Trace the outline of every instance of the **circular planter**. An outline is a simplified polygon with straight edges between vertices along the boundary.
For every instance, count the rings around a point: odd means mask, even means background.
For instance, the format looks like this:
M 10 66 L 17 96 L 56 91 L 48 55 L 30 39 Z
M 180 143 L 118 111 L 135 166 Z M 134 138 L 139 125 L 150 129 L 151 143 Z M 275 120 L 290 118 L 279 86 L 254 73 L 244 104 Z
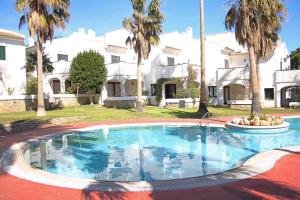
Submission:
M 250 126 L 238 125 L 231 122 L 227 122 L 225 125 L 228 129 L 241 132 L 243 133 L 260 134 L 267 134 L 280 133 L 287 132 L 289 129 L 290 124 L 288 122 L 284 122 L 284 123 L 280 125 L 270 126 Z

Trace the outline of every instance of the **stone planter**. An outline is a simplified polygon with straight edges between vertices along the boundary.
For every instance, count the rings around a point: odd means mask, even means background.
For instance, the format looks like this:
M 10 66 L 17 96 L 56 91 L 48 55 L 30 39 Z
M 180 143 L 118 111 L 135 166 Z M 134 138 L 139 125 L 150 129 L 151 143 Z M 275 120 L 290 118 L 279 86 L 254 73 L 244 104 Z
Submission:
M 253 126 L 241 125 L 235 124 L 231 122 L 227 122 L 225 125 L 227 128 L 236 132 L 246 133 L 257 134 L 267 134 L 280 133 L 287 132 L 289 129 L 290 124 L 288 122 L 284 122 L 284 123 L 280 125 L 266 126 Z

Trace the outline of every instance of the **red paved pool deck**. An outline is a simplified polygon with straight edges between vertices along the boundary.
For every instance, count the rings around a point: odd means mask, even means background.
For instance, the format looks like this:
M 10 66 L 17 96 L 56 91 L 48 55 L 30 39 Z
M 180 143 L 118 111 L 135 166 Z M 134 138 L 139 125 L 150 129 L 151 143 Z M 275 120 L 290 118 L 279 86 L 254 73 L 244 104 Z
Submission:
M 104 192 L 84 190 L 70 189 L 40 184 L 20 179 L 0 171 L 0 200 L 16 200 L 20 199 L 37 200 L 58 200 L 62 199 L 71 200 L 126 200 L 130 199 L 135 200 L 159 200 L 163 199 L 170 200 L 183 200 L 220 199 L 224 200 L 247 199 L 300 199 L 300 152 L 290 152 L 290 154 L 281 158 L 271 170 L 257 176 L 232 183 L 211 187 L 183 190 L 156 192 Z M 144 123 L 149 122 L 199 122 L 199 120 L 191 119 L 147 119 L 143 120 L 124 120 L 116 122 L 102 123 L 97 122 L 71 125 L 56 127 L 43 127 L 29 131 L 5 134 L 0 135 L 0 151 L 1 153 L 11 145 L 23 141 L 40 136 L 49 134 L 64 130 L 102 124 Z M 222 124 L 230 118 L 213 119 L 210 123 L 215 123 Z

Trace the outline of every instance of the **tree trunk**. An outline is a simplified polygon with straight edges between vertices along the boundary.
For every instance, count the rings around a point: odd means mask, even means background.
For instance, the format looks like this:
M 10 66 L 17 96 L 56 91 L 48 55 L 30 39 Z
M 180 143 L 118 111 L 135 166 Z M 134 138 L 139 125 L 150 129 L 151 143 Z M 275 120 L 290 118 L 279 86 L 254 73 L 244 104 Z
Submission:
M 250 77 L 252 93 L 252 99 L 251 114 L 255 113 L 260 114 L 261 110 L 260 108 L 258 86 L 258 78 L 257 69 L 256 65 L 257 65 L 256 61 L 256 57 L 255 55 L 253 46 L 248 44 L 249 53 L 250 61 L 250 71 L 251 76 Z
M 261 111 L 262 107 L 262 95 L 261 88 L 262 90 L 261 85 L 261 80 L 260 71 L 259 62 L 259 58 L 256 57 L 256 61 L 257 75 L 257 82 L 258 92 L 259 106 Z
M 200 0 L 200 30 L 201 56 L 201 71 L 200 90 L 200 100 L 198 112 L 200 113 L 201 117 L 205 115 L 208 111 L 206 104 L 206 75 L 205 56 L 205 41 L 204 22 L 204 0 Z
M 136 112 L 143 112 L 142 93 L 142 83 L 141 78 L 142 80 L 141 73 L 141 57 L 142 56 L 138 55 L 137 72 L 137 95 L 136 108 Z
M 39 40 L 37 43 L 37 73 L 38 85 L 38 89 L 37 96 L 38 94 L 37 105 L 37 116 L 40 117 L 44 116 L 46 115 L 45 108 L 44 98 L 43 83 L 43 66 L 42 49 L 42 44 Z
M 92 95 L 94 94 L 90 93 L 89 95 L 90 99 L 90 105 L 91 105 L 95 104 L 93 102 L 93 96 Z

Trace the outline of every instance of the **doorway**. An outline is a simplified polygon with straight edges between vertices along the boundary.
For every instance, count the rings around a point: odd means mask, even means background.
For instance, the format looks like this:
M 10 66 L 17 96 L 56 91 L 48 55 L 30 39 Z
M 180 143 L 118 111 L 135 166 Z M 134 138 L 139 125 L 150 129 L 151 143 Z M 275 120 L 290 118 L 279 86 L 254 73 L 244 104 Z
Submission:
M 230 100 L 230 87 L 229 86 L 225 86 L 224 88 L 223 86 L 223 91 L 224 105 L 227 105 L 229 100 Z
M 172 98 L 176 98 L 176 84 L 165 84 L 165 98 L 168 99 Z

